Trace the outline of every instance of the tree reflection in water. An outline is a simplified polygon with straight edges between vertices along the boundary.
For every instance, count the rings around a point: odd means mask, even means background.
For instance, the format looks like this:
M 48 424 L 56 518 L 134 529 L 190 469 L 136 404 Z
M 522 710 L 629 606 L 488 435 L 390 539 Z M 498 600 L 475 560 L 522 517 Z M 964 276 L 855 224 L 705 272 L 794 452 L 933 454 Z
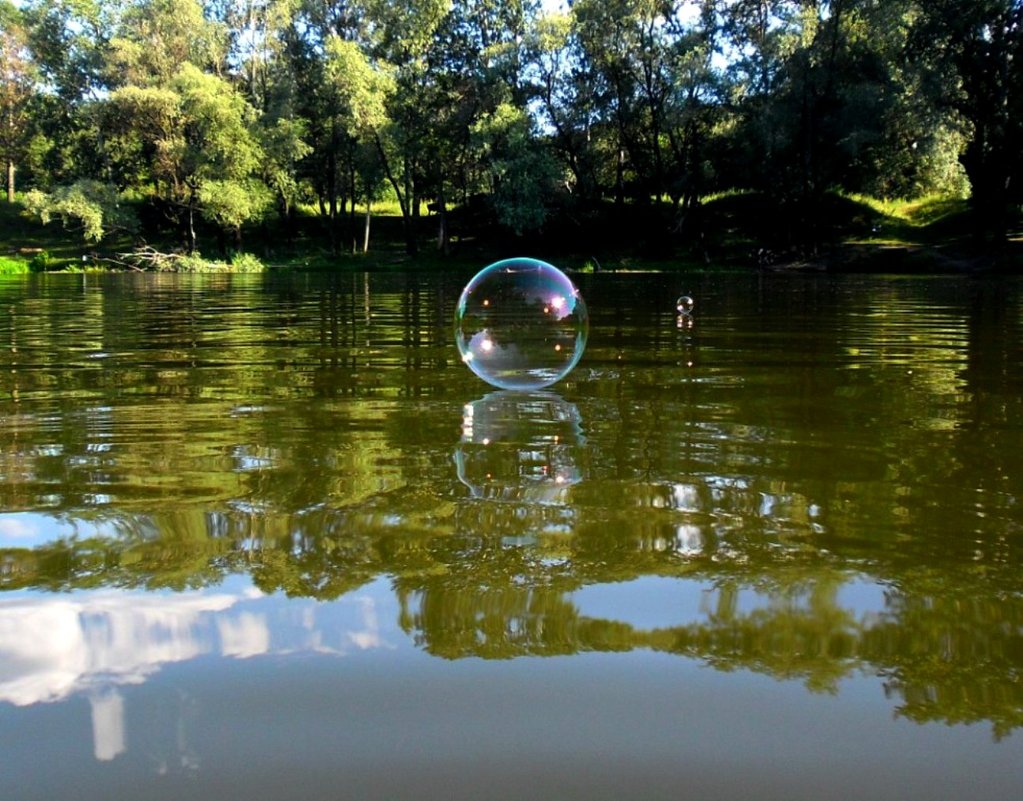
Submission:
M 400 608 L 399 625 L 425 651 L 444 658 L 509 658 L 647 649 L 697 660 L 721 670 L 749 669 L 782 679 L 801 679 L 812 691 L 834 691 L 840 679 L 861 672 L 880 675 L 900 715 L 915 721 L 990 722 L 999 737 L 1023 723 L 1023 604 L 1015 572 L 993 563 L 964 564 L 951 555 L 914 553 L 914 543 L 905 543 L 904 552 L 858 554 L 855 541 L 838 550 L 764 542 L 763 531 L 733 510 L 763 505 L 763 491 L 707 476 L 679 484 L 637 481 L 587 487 L 585 424 L 573 406 L 549 395 L 528 400 L 528 414 L 552 413 L 546 425 L 502 425 L 485 434 L 480 425 L 495 408 L 492 399 L 483 415 L 474 405 L 472 433 L 465 431 L 453 454 L 458 479 L 441 488 L 412 485 L 376 495 L 345 509 L 312 509 L 283 513 L 237 506 L 218 512 L 88 516 L 90 536 L 74 537 L 75 516 L 27 519 L 56 529 L 59 535 L 32 548 L 7 548 L 0 552 L 0 580 L 4 589 L 80 590 L 105 587 L 184 590 L 216 585 L 232 574 L 248 574 L 257 589 L 294 598 L 339 599 L 377 578 L 390 577 Z M 652 628 L 637 627 L 621 615 L 592 616 L 576 601 L 584 588 L 632 581 L 647 576 L 709 586 L 700 618 Z M 865 582 L 883 585 L 883 608 L 866 610 L 842 599 L 844 587 Z M 772 510 L 795 503 L 792 494 L 772 500 Z M 739 597 L 752 591 L 755 604 L 740 604 Z
M 372 580 L 391 581 L 401 628 L 427 652 L 447 659 L 480 656 L 494 659 L 649 649 L 728 670 L 752 670 L 828 692 L 853 673 L 879 674 L 900 715 L 913 721 L 989 722 L 999 737 L 1023 723 L 1022 463 L 1011 441 L 1023 416 L 1019 292 L 949 284 L 872 283 L 852 304 L 824 279 L 788 284 L 781 295 L 755 284 L 701 294 L 699 326 L 679 336 L 669 309 L 662 326 L 650 322 L 650 291 L 633 304 L 617 286 L 588 288 L 595 325 L 587 359 L 561 394 L 477 396 L 480 386 L 450 367 L 449 312 L 442 287 L 406 284 L 371 293 L 371 278 L 351 278 L 351 292 L 335 284 L 306 300 L 298 287 L 274 287 L 274 304 L 230 303 L 230 289 L 196 297 L 119 284 L 115 294 L 17 296 L 20 314 L 0 323 L 0 333 L 13 344 L 2 355 L 4 438 L 0 452 L 0 591 L 170 590 L 181 594 L 243 575 L 261 592 L 323 600 L 346 599 Z M 650 627 L 616 614 L 587 612 L 585 590 L 652 578 L 709 588 L 699 616 Z M 846 590 L 861 585 L 884 588 L 879 608 L 863 608 Z

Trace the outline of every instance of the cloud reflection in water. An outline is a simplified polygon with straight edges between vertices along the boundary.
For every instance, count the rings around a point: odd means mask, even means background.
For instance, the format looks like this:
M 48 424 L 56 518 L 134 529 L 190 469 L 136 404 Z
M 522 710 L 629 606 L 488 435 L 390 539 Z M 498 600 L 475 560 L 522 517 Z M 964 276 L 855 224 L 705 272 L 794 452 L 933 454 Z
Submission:
M 300 613 L 251 587 L 237 592 L 193 592 L 170 595 L 109 591 L 76 594 L 73 599 L 31 595 L 0 600 L 0 702 L 22 707 L 63 701 L 74 696 L 85 696 L 90 703 L 94 758 L 108 762 L 126 751 L 125 699 L 119 688 L 141 684 L 164 667 L 210 654 L 238 660 L 273 653 L 315 652 L 341 655 L 352 651 L 388 647 L 389 639 L 381 630 L 377 595 L 354 594 L 326 607 L 309 599 Z

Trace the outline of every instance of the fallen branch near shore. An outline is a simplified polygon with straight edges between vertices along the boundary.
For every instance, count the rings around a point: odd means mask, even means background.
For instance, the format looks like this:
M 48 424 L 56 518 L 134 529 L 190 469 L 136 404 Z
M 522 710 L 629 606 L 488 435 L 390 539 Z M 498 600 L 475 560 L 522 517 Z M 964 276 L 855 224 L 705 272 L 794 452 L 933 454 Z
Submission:
M 176 253 L 165 253 L 147 245 L 129 252 L 117 253 L 117 259 L 107 259 L 107 261 L 124 266 L 137 271 L 166 271 L 175 269 L 175 263 L 184 258 L 184 254 Z

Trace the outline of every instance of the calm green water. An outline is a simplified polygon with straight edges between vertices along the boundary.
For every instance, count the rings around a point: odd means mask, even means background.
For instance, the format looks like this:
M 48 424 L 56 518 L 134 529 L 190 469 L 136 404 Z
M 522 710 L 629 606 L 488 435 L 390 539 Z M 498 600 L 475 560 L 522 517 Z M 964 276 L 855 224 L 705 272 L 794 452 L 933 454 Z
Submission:
M 452 307 L 467 276 L 52 276 L 0 281 L 0 796 L 12 799 L 666 798 L 779 799 L 1017 799 L 1023 782 L 1023 286 L 1018 282 L 943 278 L 603 275 L 578 278 L 592 316 L 587 353 L 569 378 L 544 393 L 494 393 L 459 362 L 451 331 Z M 674 299 L 683 289 L 697 299 L 692 321 L 675 319 Z

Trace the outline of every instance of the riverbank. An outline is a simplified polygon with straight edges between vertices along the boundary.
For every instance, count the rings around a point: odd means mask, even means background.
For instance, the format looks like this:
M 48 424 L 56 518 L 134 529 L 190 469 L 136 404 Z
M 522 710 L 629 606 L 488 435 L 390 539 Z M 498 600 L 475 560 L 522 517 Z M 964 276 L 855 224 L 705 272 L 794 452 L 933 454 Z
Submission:
M 664 202 L 641 206 L 606 203 L 555 208 L 548 224 L 540 231 L 520 236 L 501 230 L 465 210 L 453 209 L 445 223 L 449 235 L 442 250 L 435 244 L 440 219 L 426 213 L 417 220 L 418 253 L 408 254 L 401 219 L 393 211 L 374 215 L 368 251 L 352 235 L 351 219 L 333 222 L 313 212 L 300 215 L 285 230 L 273 220 L 247 230 L 229 249 L 217 231 L 204 231 L 202 254 L 184 255 L 165 229 L 156 228 L 145 238 L 114 237 L 90 244 L 56 220 L 46 225 L 28 215 L 19 204 L 0 205 L 0 274 L 39 272 L 82 272 L 127 270 L 185 272 L 257 272 L 270 269 L 320 271 L 467 270 L 513 254 L 544 258 L 569 270 L 589 272 L 637 270 L 688 271 L 757 269 L 774 272 L 1013 273 L 1023 272 L 1023 237 L 1018 230 L 997 247 L 976 245 L 966 200 L 935 197 L 897 202 L 829 194 L 813 213 L 780 205 L 758 194 L 737 192 L 711 198 L 685 213 Z
M 1023 242 L 1011 240 L 998 248 L 972 249 L 955 244 L 934 245 L 914 244 L 875 244 L 845 243 L 817 256 L 806 258 L 785 259 L 759 266 L 770 272 L 884 273 L 899 274 L 1018 274 L 1023 272 Z

